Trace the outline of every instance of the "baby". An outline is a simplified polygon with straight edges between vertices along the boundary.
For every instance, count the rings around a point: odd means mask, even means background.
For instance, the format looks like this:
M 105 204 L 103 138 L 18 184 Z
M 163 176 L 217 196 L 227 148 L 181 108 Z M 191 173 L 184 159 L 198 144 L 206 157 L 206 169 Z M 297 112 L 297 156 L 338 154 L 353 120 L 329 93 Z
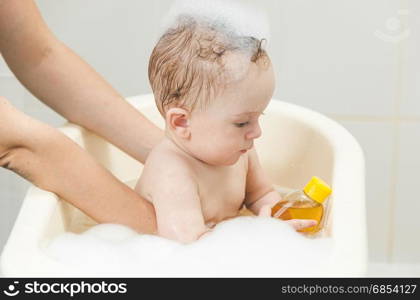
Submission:
M 223 27 L 211 26 L 199 22 L 192 17 L 182 16 L 175 27 L 168 30 L 160 39 L 152 52 L 149 64 L 149 78 L 157 106 L 165 121 L 165 137 L 150 153 L 136 187 L 137 192 L 155 206 L 159 236 L 189 243 L 199 238 L 219 222 L 237 216 L 243 205 L 257 215 L 270 215 L 270 208 L 281 199 L 259 163 L 253 141 L 262 135 L 259 120 L 272 97 L 275 84 L 273 68 L 267 53 L 261 46 L 262 41 L 253 37 L 241 36 L 224 32 Z M 317 224 L 310 220 L 302 221 L 290 220 L 290 224 L 299 229 Z

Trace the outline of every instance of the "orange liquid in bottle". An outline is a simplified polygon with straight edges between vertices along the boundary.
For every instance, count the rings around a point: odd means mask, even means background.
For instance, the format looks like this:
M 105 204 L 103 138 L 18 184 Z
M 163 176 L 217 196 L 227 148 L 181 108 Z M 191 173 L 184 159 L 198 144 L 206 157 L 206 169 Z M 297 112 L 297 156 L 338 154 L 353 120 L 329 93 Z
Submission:
M 298 230 L 300 232 L 306 235 L 314 237 L 321 229 L 322 231 L 325 222 L 324 217 L 324 208 L 323 204 L 332 191 L 330 187 L 321 179 L 319 177 L 313 176 L 304 188 L 303 190 L 296 190 L 285 195 L 283 199 L 277 203 L 272 207 L 271 216 L 284 220 L 299 219 L 306 219 L 317 220 L 317 225 Z
M 277 203 L 272 209 L 272 216 L 276 216 L 276 213 L 281 209 L 285 210 L 277 217 L 283 220 L 300 219 L 312 219 L 318 221 L 317 225 L 299 230 L 297 231 L 303 233 L 310 234 L 314 234 L 318 232 L 321 228 L 321 221 L 324 213 L 324 209 L 322 204 L 316 202 L 311 200 L 307 201 L 296 201 L 290 202 L 286 200 Z M 285 205 L 290 207 L 284 208 Z

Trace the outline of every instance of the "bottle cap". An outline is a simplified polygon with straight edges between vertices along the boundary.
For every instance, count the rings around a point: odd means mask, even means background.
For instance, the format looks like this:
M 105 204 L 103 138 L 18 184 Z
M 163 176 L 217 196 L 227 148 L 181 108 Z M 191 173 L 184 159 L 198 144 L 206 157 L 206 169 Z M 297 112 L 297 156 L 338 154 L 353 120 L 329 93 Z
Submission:
M 310 198 L 317 202 L 322 204 L 325 200 L 331 193 L 332 191 L 330 187 L 322 180 L 319 178 L 315 176 L 313 176 L 306 186 L 305 185 L 304 191 Z

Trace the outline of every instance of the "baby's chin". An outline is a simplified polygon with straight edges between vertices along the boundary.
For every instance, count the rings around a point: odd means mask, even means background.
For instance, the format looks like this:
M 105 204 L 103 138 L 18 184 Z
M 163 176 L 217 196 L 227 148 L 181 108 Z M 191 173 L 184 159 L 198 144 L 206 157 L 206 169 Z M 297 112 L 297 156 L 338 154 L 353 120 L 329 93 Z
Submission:
M 207 157 L 201 156 L 203 157 L 197 157 L 196 155 L 196 158 L 205 163 L 209 165 L 216 166 L 230 166 L 236 164 L 241 158 L 242 157 L 247 155 L 247 152 L 244 153 L 239 151 L 238 152 L 234 154 L 229 157 Z

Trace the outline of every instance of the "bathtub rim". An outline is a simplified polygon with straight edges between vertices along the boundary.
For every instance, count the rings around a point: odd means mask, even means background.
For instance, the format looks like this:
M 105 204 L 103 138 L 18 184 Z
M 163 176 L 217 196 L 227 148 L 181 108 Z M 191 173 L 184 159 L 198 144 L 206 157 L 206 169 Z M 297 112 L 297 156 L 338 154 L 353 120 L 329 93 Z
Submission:
M 343 177 L 342 170 L 353 173 L 353 182 L 347 182 L 358 188 L 350 195 L 339 195 L 345 200 L 334 204 L 334 213 L 332 222 L 339 225 L 333 226 L 334 244 L 332 260 L 338 265 L 331 264 L 326 272 L 329 276 L 344 277 L 357 277 L 366 275 L 367 261 L 367 238 L 365 208 L 365 167 L 363 151 L 356 139 L 340 124 L 317 112 L 291 103 L 273 99 L 270 103 L 270 109 L 280 110 L 292 117 L 322 132 L 335 149 L 334 153 L 342 157 L 335 157 L 334 172 L 332 185 L 342 183 L 344 179 L 336 180 Z M 50 275 L 59 274 L 58 270 L 61 265 L 47 256 L 43 251 L 44 236 L 51 221 L 60 205 L 60 201 L 55 194 L 31 186 L 26 195 L 10 235 L 4 247 L 0 257 L 0 275 L 11 277 L 42 276 L 46 272 Z M 79 126 L 67 123 L 59 129 L 81 146 L 82 143 L 82 131 Z M 139 109 L 154 102 L 152 93 L 127 98 L 127 101 Z M 361 221 L 351 227 L 342 225 L 346 222 L 338 222 L 337 218 L 345 218 L 351 220 L 350 215 Z M 29 238 L 23 241 L 21 236 L 29 236 Z M 31 211 L 39 211 L 38 215 L 30 212 Z M 67 264 L 66 269 L 72 269 Z M 44 271 L 37 273 L 36 269 Z

